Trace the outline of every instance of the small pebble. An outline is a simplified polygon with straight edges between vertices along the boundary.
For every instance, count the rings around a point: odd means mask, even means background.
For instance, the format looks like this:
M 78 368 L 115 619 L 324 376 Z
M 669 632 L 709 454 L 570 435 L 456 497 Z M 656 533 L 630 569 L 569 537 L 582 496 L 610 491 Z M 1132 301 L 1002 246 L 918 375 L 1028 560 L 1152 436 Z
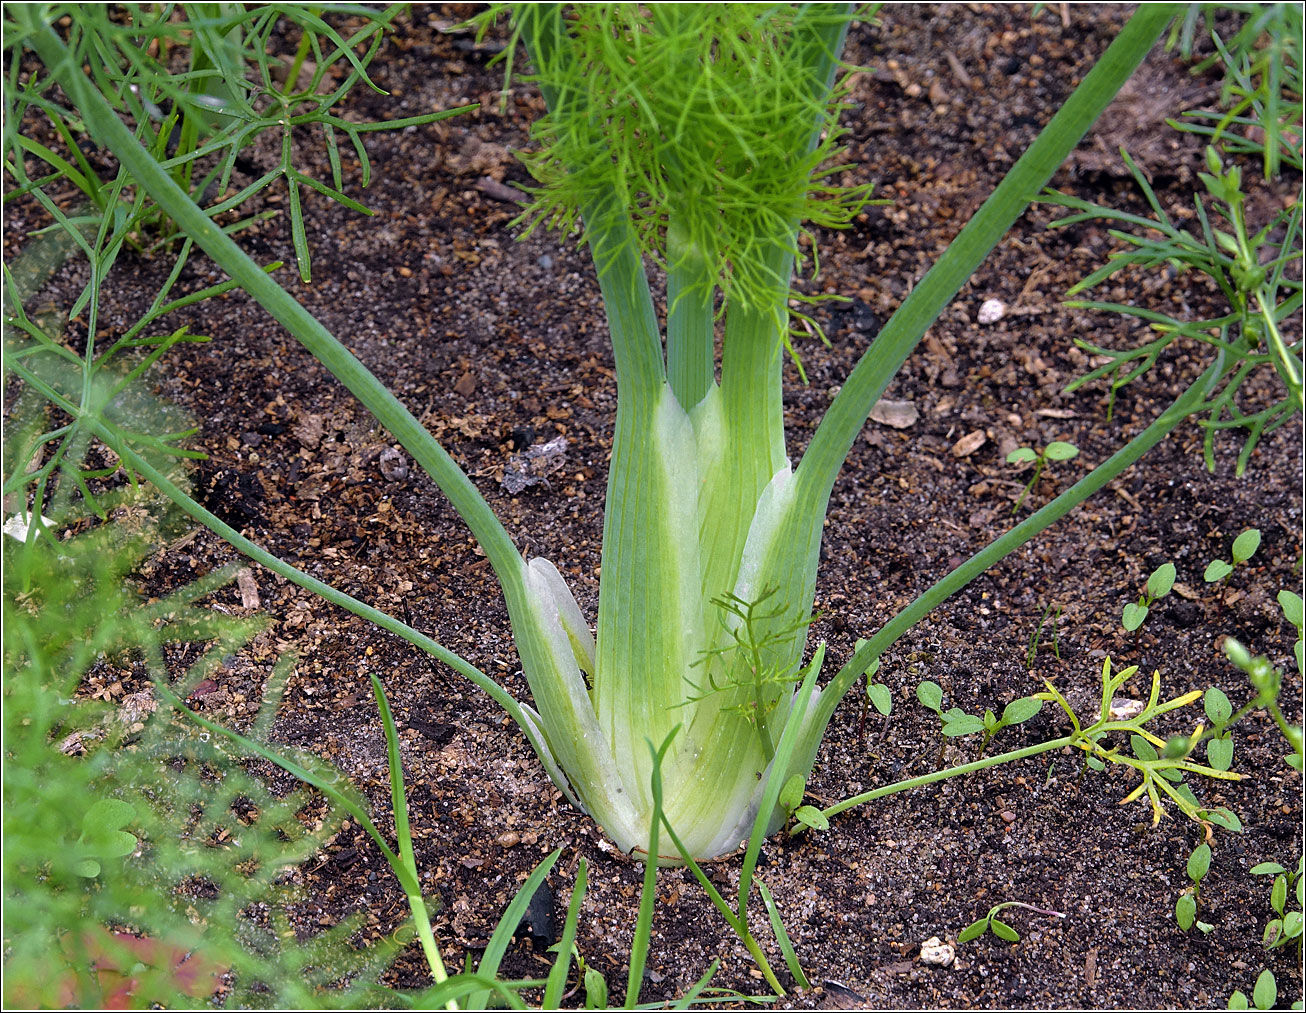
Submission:
M 871 409 L 869 417 L 872 421 L 898 429 L 906 429 L 914 425 L 919 420 L 919 412 L 912 401 L 896 401 L 881 399 Z
M 537 262 L 540 267 L 545 270 L 551 270 L 555 264 L 550 254 L 544 254 L 539 257 Z
M 405 457 L 400 451 L 393 447 L 388 447 L 379 455 L 378 466 L 383 477 L 389 481 L 401 481 L 408 476 L 408 465 Z
M 1111 720 L 1127 720 L 1136 716 L 1144 710 L 1145 706 L 1143 700 L 1123 699 L 1118 701 L 1112 700 L 1109 709 L 1109 716 Z
M 1006 306 L 1002 301 L 995 299 L 988 299 L 982 303 L 978 312 L 977 321 L 982 325 L 989 325 L 995 323 L 1003 318 L 1006 312 Z
M 922 942 L 920 950 L 920 959 L 922 963 L 927 964 L 946 967 L 951 965 L 955 958 L 955 951 L 952 946 L 941 941 L 936 935 Z
M 521 835 L 514 831 L 507 831 L 495 837 L 496 843 L 502 847 L 507 848 L 513 847 L 520 843 Z
M 987 442 L 987 436 L 983 430 L 975 430 L 960 438 L 954 445 L 951 450 L 952 455 L 959 458 L 968 456 L 976 451 Z
M 1015 813 L 1008 810 L 1004 810 L 999 814 L 1002 820 L 1007 823 L 1013 823 L 1017 818 Z

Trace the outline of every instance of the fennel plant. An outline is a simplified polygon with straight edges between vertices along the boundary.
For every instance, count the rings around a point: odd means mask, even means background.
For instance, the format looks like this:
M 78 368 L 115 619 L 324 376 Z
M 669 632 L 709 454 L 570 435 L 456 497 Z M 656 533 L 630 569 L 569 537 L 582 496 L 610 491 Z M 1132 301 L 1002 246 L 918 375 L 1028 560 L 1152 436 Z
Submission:
M 517 30 L 549 107 L 528 163 L 541 183 L 529 221 L 582 229 L 598 269 L 613 345 L 619 392 L 605 520 L 597 637 L 552 562 L 524 558 L 468 477 L 401 403 L 292 296 L 238 248 L 212 218 L 141 143 L 81 67 L 103 59 L 84 39 L 61 40 L 36 8 L 13 7 L 15 29 L 69 96 L 91 134 L 176 224 L 334 373 L 429 473 L 475 534 L 500 580 L 535 706 L 520 703 L 474 665 L 406 625 L 276 559 L 189 498 L 92 404 L 61 396 L 53 402 L 189 513 L 260 563 L 422 647 L 488 692 L 516 720 L 557 785 L 624 849 L 672 861 L 727 854 L 749 837 L 740 897 L 746 900 L 761 834 L 782 824 L 781 785 L 809 772 L 834 706 L 891 643 L 942 601 L 1112 480 L 1190 415 L 1236 359 L 1228 348 L 1156 421 L 1085 478 L 942 579 L 867 641 L 838 673 L 817 689 L 821 649 L 802 667 L 824 517 L 834 480 L 874 404 L 920 338 L 1129 77 L 1176 11 L 1171 5 L 1145 5 L 1132 19 L 932 270 L 917 285 L 846 380 L 797 465 L 791 461 L 783 434 L 781 369 L 790 317 L 790 285 L 805 221 L 821 228 L 843 225 L 870 196 L 866 188 L 840 188 L 829 164 L 838 154 L 839 56 L 852 5 L 804 4 L 793 7 L 687 6 L 524 5 L 514 10 Z M 659 323 L 645 261 L 666 270 L 666 327 Z M 20 359 L 14 372 L 36 386 L 41 378 Z

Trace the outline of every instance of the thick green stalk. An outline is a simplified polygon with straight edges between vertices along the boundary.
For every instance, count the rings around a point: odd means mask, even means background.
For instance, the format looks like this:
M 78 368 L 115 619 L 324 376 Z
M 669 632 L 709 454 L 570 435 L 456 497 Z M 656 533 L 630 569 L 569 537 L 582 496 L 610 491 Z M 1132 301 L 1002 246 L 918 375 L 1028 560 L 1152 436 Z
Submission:
M 847 379 L 819 426 L 798 471 L 804 502 L 810 497 L 826 501 L 841 466 L 876 401 L 929 327 L 1038 194 L 1146 56 L 1170 20 L 1183 8 L 1177 4 L 1144 4 L 1137 12 L 1032 144 L 886 324 Z
M 849 376 L 818 427 L 794 477 L 796 509 L 787 512 L 772 571 L 779 574 L 802 573 L 806 579 L 801 600 L 812 600 L 823 519 L 833 485 L 850 449 L 870 411 L 921 337 L 1044 185 L 1139 64 L 1179 7 L 1172 4 L 1149 4 L 1140 8 L 1085 78 L 946 251 L 890 319 Z
M 667 289 L 667 327 L 666 346 L 668 379 L 679 403 L 687 412 L 700 403 L 715 384 L 715 368 L 714 285 L 710 266 L 675 237 L 674 223 L 668 240 Z
M 688 419 L 666 384 L 660 335 L 644 268 L 623 216 L 594 209 L 586 214 L 587 228 L 607 311 L 619 388 L 605 511 L 593 702 L 601 730 L 614 751 L 619 769 L 633 771 L 643 768 L 643 745 L 630 729 L 659 742 L 681 718 L 674 708 L 684 697 L 683 679 L 699 648 L 701 606 L 680 594 L 687 580 L 698 586 L 697 548 L 682 535 L 693 526 L 693 483 L 684 470 L 693 463 L 693 435 Z M 640 777 L 626 787 L 643 801 L 648 789 Z

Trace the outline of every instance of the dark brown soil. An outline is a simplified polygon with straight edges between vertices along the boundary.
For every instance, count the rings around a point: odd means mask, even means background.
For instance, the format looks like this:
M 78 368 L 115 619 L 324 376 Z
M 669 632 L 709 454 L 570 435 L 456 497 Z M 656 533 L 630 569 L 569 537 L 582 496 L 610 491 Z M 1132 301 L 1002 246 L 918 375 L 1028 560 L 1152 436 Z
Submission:
M 1073 756 L 1046 756 L 876 802 L 838 817 L 828 833 L 767 843 L 761 868 L 815 990 L 785 1000 L 794 1007 L 1216 1007 L 1270 966 L 1289 1000 L 1303 994 L 1298 951 L 1261 949 L 1270 886 L 1247 870 L 1265 859 L 1293 865 L 1301 851 L 1301 776 L 1283 765 L 1286 743 L 1260 712 L 1238 727 L 1235 767 L 1250 779 L 1207 787 L 1203 798 L 1240 814 L 1246 833 L 1217 833 L 1199 914 L 1214 931 L 1181 933 L 1172 914 L 1201 827 L 1175 815 L 1153 830 L 1146 804 L 1117 805 L 1135 783 L 1122 773 L 1084 774 Z M 357 89 L 346 114 L 355 119 L 397 117 L 479 100 L 479 111 L 436 125 L 369 137 L 375 180 L 361 192 L 357 164 L 346 161 L 348 188 L 376 212 L 368 219 L 309 195 L 312 285 L 282 270 L 280 280 L 422 418 L 479 486 L 523 551 L 555 560 L 592 620 L 615 386 L 599 294 L 589 259 L 566 238 L 541 232 L 518 243 L 500 185 L 528 182 L 514 157 L 541 102 L 529 86 L 515 85 L 500 115 L 491 46 L 439 32 L 461 12 L 419 6 L 373 67 L 388 97 Z M 881 671 L 896 701 L 891 719 L 866 720 L 854 696 L 834 716 L 810 788 L 824 802 L 976 757 L 977 740 L 945 740 L 913 692 L 926 677 L 942 685 L 949 705 L 995 709 L 1051 679 L 1087 712 L 1106 656 L 1161 673 L 1169 694 L 1220 684 L 1237 704 L 1249 689 L 1217 647 L 1227 633 L 1288 667 L 1291 634 L 1273 599 L 1281 587 L 1301 588 L 1300 421 L 1263 440 L 1244 479 L 1234 478 L 1235 438 L 1219 440 L 1214 475 L 1201 463 L 1202 430 L 1190 423 L 1094 500 L 970 586 L 893 647 Z M 1119 346 L 1136 331 L 1131 320 L 1063 308 L 1065 289 L 1104 260 L 1113 243 L 1101 225 L 1048 232 L 1055 209 L 1034 207 L 935 325 L 886 395 L 916 403 L 920 420 L 903 431 L 868 422 L 831 499 L 813 638 L 829 642 L 828 672 L 919 592 L 1008 527 L 1023 478 L 1003 463 L 1010 448 L 1069 439 L 1082 454 L 1055 467 L 1033 496 L 1044 502 L 1145 426 L 1204 366 L 1199 347 L 1185 345 L 1121 394 L 1108 421 L 1103 387 L 1062 393 L 1090 364 L 1072 338 Z M 300 655 L 275 738 L 331 758 L 386 812 L 385 747 L 365 673 L 384 679 L 400 726 L 421 869 L 443 905 L 434 929 L 451 966 L 482 944 L 522 878 L 554 847 L 564 851 L 551 882 L 560 923 L 578 857 L 592 870 L 577 945 L 620 997 L 642 874 L 551 786 L 521 734 L 485 697 L 398 640 L 256 567 L 259 599 L 277 625 L 217 677 L 207 712 L 240 725 L 278 654 Z M 445 499 L 391 444 L 354 400 L 254 303 L 237 294 L 199 308 L 191 327 L 214 341 L 175 352 L 157 390 L 195 415 L 207 454 L 194 478 L 212 509 L 282 558 L 417 626 L 527 697 L 494 574 Z M 788 372 L 789 439 L 796 460 L 836 388 L 891 313 L 1109 42 L 1128 13 L 1116 6 L 1028 12 L 1027 8 L 890 6 L 881 25 L 854 27 L 848 58 L 873 68 L 855 82 L 848 179 L 873 182 L 891 205 L 871 208 L 850 231 L 820 236 L 822 275 L 813 288 L 854 298 L 819 310 L 832 344 L 801 347 L 809 383 Z M 1123 143 L 1142 159 L 1167 205 L 1190 208 L 1201 144 L 1162 123 L 1208 90 L 1160 52 L 1053 184 L 1110 205 L 1142 207 L 1114 152 Z M 718 985 L 763 993 L 751 960 L 685 871 L 662 871 L 645 1000 L 678 997 L 719 956 Z M 307 872 L 306 928 L 367 908 L 379 933 L 403 919 L 403 896 L 358 828 L 346 828 Z M 1019 944 L 986 937 L 960 946 L 951 968 L 922 964 L 919 947 L 931 936 L 954 942 L 962 927 L 1005 899 L 1058 910 L 1065 920 L 1009 910 Z M 157 595 L 237 556 L 204 530 L 157 556 L 144 576 Z M 1105 286 L 1099 297 L 1205 312 L 1216 296 L 1198 281 L 1156 273 Z M 566 466 L 514 497 L 499 485 L 515 439 L 568 438 Z M 167 265 L 130 259 L 105 296 L 104 328 L 134 319 Z M 1120 610 L 1161 562 L 1174 561 L 1183 591 L 1163 600 L 1136 639 L 1119 628 Z M 1201 572 L 1247 526 L 1263 531 L 1261 551 L 1233 577 L 1223 606 Z M 259 261 L 292 259 L 284 215 L 241 235 Z M 1063 721 L 1049 709 L 994 744 L 1007 749 L 1063 734 Z M 1027 668 L 1028 643 L 1046 607 L 1061 610 L 1055 657 L 1047 642 Z M 520 942 L 506 967 L 514 976 L 544 973 L 543 943 Z M 1265 186 L 1249 164 L 1255 210 L 1292 198 L 1301 179 Z M 396 963 L 388 982 L 415 988 L 427 979 L 416 947 Z M 774 967 L 784 967 L 760 906 L 752 914 Z M 1291 720 L 1301 719 L 1301 680 L 1293 670 L 1284 699 Z M 20 208 L 10 214 L 8 243 L 41 222 Z M 980 326 L 976 311 L 990 297 L 1008 306 L 1002 321 Z M 217 281 L 217 271 L 199 259 L 184 284 Z M 957 440 L 979 431 L 987 438 L 972 454 L 957 456 Z M 56 300 L 81 280 L 70 268 L 49 291 Z M 317 138 L 305 137 L 299 159 L 325 161 Z M 714 874 L 737 883 L 738 863 L 724 862 Z M 240 611 L 234 586 L 215 600 Z M 1194 707 L 1169 730 L 1192 730 Z

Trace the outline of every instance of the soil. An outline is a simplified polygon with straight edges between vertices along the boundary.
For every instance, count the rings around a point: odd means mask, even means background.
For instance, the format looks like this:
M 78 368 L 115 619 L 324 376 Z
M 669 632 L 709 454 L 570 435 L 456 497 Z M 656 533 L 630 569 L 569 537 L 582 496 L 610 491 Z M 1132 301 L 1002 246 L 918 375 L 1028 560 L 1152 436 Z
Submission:
M 829 832 L 767 842 L 761 867 L 814 990 L 791 993 L 780 1008 L 1219 1007 L 1269 966 L 1287 1000 L 1303 994 L 1298 949 L 1262 950 L 1270 884 L 1247 870 L 1265 859 L 1292 866 L 1302 849 L 1300 776 L 1282 763 L 1287 744 L 1260 711 L 1238 728 L 1235 767 L 1251 777 L 1202 787 L 1204 799 L 1239 813 L 1245 833 L 1217 832 L 1199 911 L 1214 931 L 1181 933 L 1172 913 L 1202 828 L 1174 813 L 1152 829 L 1146 802 L 1118 805 L 1136 781 L 1120 772 L 1082 774 L 1074 756 L 1047 755 L 872 803 L 835 818 Z M 374 210 L 370 219 L 308 194 L 313 281 L 304 286 L 287 267 L 277 277 L 429 426 L 476 483 L 524 552 L 554 559 L 593 620 L 615 383 L 598 289 L 588 257 L 567 237 L 540 231 L 518 242 L 511 189 L 530 182 L 515 157 L 542 102 L 529 85 L 514 84 L 501 112 L 495 41 L 441 33 L 463 10 L 417 6 L 372 67 L 387 96 L 356 88 L 343 113 L 354 120 L 397 117 L 479 101 L 477 111 L 435 125 L 367 135 L 374 180 L 362 191 L 358 161 L 345 158 L 346 189 Z M 1291 671 L 1283 701 L 1290 720 L 1301 720 L 1301 687 L 1275 593 L 1301 585 L 1301 418 L 1263 439 L 1244 478 L 1235 477 L 1236 437 L 1217 438 L 1215 472 L 1202 465 L 1202 429 L 1188 423 L 1104 492 L 946 603 L 888 653 L 879 674 L 895 698 L 891 718 L 864 717 L 856 692 L 836 712 L 810 782 L 811 799 L 825 803 L 976 756 L 976 739 L 947 740 L 913 695 L 922 678 L 941 684 L 948 705 L 995 710 L 1051 680 L 1085 713 L 1092 707 L 1104 658 L 1161 672 L 1168 695 L 1218 684 L 1239 704 L 1249 688 L 1218 648 L 1227 633 Z M 1107 408 L 1102 385 L 1063 392 L 1092 363 L 1072 338 L 1113 347 L 1137 337 L 1133 320 L 1064 307 L 1064 293 L 1114 248 L 1101 224 L 1048 231 L 1055 208 L 1034 206 L 929 332 L 885 396 L 914 403 L 920 417 L 905 430 L 869 421 L 831 500 L 812 640 L 828 642 L 827 672 L 934 580 L 1008 528 L 1024 477 L 1004 463 L 1009 449 L 1068 439 L 1082 453 L 1053 467 L 1031 497 L 1042 504 L 1140 430 L 1204 367 L 1203 346 L 1179 346 Z M 249 718 L 277 655 L 300 656 L 273 737 L 338 763 L 388 821 L 384 742 L 365 673 L 382 676 L 399 722 L 420 866 L 441 904 L 434 930 L 452 966 L 483 944 L 517 885 L 555 847 L 564 854 L 549 882 L 559 924 L 580 857 L 591 867 L 577 944 L 619 998 L 643 874 L 550 784 L 521 734 L 487 698 L 401 641 L 254 566 L 257 606 L 234 585 L 212 599 L 230 612 L 264 611 L 276 625 L 214 677 L 203 708 L 236 726 Z M 211 508 L 262 545 L 310 573 L 407 620 L 527 699 L 502 600 L 487 561 L 443 497 L 340 385 L 252 302 L 237 293 L 200 306 L 189 321 L 213 343 L 178 348 L 158 376 L 157 394 L 191 412 L 201 429 L 195 484 Z M 822 273 L 808 288 L 853 299 L 816 308 L 831 343 L 800 346 L 808 383 L 786 368 L 787 431 L 795 461 L 836 389 L 885 321 L 1125 22 L 1122 7 L 891 6 L 851 31 L 848 59 L 862 65 L 847 114 L 849 181 L 874 181 L 885 199 L 845 232 L 817 235 Z M 1167 207 L 1190 210 L 1202 143 L 1162 122 L 1208 97 L 1211 85 L 1159 50 L 1052 184 L 1107 205 L 1145 210 L 1115 151 L 1124 144 L 1140 159 Z M 662 871 L 644 1001 L 681 996 L 717 957 L 716 985 L 762 994 L 754 964 L 688 873 Z M 373 933 L 389 932 L 404 916 L 403 896 L 360 830 L 346 826 L 304 876 L 304 931 L 368 909 Z M 1103 285 L 1097 298 L 1210 313 L 1219 294 L 1193 278 L 1155 271 Z M 155 596 L 239 557 L 204 529 L 157 554 L 141 576 Z M 932 936 L 948 942 L 995 903 L 1012 899 L 1064 913 L 1064 919 L 1009 908 L 1018 944 L 987 936 L 959 946 L 951 967 L 923 963 L 920 946 Z M 127 255 L 105 297 L 104 329 L 136 319 L 168 264 Z M 500 484 L 513 452 L 564 435 L 562 467 L 512 496 Z M 1175 563 L 1181 590 L 1160 602 L 1137 638 L 1120 629 L 1120 611 L 1162 562 Z M 1217 593 L 1201 572 L 1247 526 L 1262 530 L 1261 550 Z M 294 261 L 284 214 L 240 234 L 255 259 Z M 1064 720 L 1049 708 L 994 743 L 1009 749 L 1063 734 Z M 1249 162 L 1253 217 L 1297 194 L 1299 176 L 1266 185 Z M 543 974 L 547 941 L 522 936 L 504 967 L 510 976 Z M 418 988 L 428 979 L 415 946 L 388 972 L 387 984 Z M 42 220 L 21 202 L 8 213 L 7 254 Z M 302 137 L 296 157 L 327 172 L 321 137 Z M 85 280 L 71 265 L 45 291 L 57 303 Z M 1045 610 L 1059 611 L 1054 647 L 1048 624 L 1031 665 L 1026 656 Z M 761 906 L 751 913 L 772 964 L 785 976 Z M 181 282 L 194 289 L 221 276 L 198 257 Z M 977 310 L 989 298 L 1006 304 L 1001 320 L 981 325 Z M 251 171 L 277 158 L 271 145 L 250 152 Z M 712 867 L 723 884 L 737 882 L 737 861 Z M 1200 715 L 1189 708 L 1168 730 L 1189 730 Z M 277 189 L 249 210 L 286 207 Z M 1142 675 L 1125 692 L 1146 694 Z

